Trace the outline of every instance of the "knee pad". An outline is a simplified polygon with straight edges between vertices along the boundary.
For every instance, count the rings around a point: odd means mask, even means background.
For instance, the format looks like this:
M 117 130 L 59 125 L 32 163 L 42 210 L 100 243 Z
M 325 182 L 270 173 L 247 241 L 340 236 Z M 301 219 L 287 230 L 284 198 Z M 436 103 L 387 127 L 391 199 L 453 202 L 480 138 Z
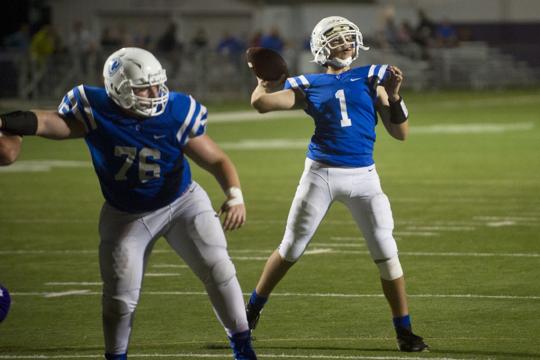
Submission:
M 389 281 L 397 279 L 403 276 L 403 271 L 398 257 L 397 255 L 391 258 L 382 260 L 376 260 L 375 262 L 378 266 L 381 278 Z
M 227 258 L 215 264 L 211 267 L 208 280 L 213 283 L 217 285 L 223 285 L 228 283 L 232 279 L 236 276 L 236 271 L 234 265 L 231 260 Z
M 226 248 L 226 241 L 224 233 L 218 218 L 216 216 L 215 212 L 211 211 L 206 211 L 196 215 L 193 220 L 193 222 L 189 228 L 190 235 L 198 248 L 209 247 L 217 247 Z
M 103 313 L 107 315 L 125 315 L 134 312 L 138 302 L 139 289 L 134 291 L 130 291 L 123 295 L 118 295 L 112 296 L 104 294 L 102 298 L 103 309 Z

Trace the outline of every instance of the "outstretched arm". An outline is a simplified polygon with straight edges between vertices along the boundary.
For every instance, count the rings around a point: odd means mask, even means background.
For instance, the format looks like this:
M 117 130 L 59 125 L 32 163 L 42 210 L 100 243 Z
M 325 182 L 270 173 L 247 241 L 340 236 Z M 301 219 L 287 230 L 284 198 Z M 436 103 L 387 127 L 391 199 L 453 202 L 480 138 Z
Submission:
M 200 166 L 212 174 L 217 180 L 226 194 L 227 199 L 221 207 L 220 212 L 226 214 L 223 223 L 224 230 L 232 230 L 237 229 L 245 223 L 246 217 L 246 212 L 240 187 L 240 182 L 238 174 L 234 165 L 230 159 L 216 143 L 207 135 L 203 135 L 190 139 L 185 148 L 185 153 Z
M 277 110 L 287 110 L 304 108 L 306 107 L 305 98 L 300 91 L 289 89 L 282 90 L 285 79 L 283 78 L 277 81 L 267 81 L 257 78 L 258 84 L 254 90 L 251 97 L 251 105 L 260 113 L 264 113 Z
M 391 136 L 399 140 L 405 140 L 408 135 L 408 113 L 403 101 L 399 93 L 403 78 L 403 74 L 400 69 L 394 66 L 390 66 L 388 69 L 390 73 L 390 77 L 385 81 L 384 86 L 377 86 L 377 101 L 376 106 L 379 114 L 386 129 Z
M 56 111 L 40 110 L 33 110 L 31 111 L 17 111 L 0 115 L 0 129 L 15 135 L 35 135 L 51 139 L 62 139 L 83 137 L 85 133 L 82 123 L 62 118 Z

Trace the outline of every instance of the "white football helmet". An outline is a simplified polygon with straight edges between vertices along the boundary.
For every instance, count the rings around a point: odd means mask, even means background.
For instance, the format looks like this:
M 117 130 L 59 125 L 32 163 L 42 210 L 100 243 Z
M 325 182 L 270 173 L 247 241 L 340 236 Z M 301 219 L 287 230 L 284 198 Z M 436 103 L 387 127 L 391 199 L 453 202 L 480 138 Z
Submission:
M 156 116 L 163 113 L 167 104 L 169 96 L 169 91 L 165 84 L 167 79 L 166 72 L 153 54 L 146 50 L 138 48 L 122 48 L 109 56 L 104 65 L 103 73 L 105 88 L 109 97 L 118 105 L 123 108 L 145 117 Z M 133 90 L 135 88 L 144 88 L 158 85 L 159 96 L 154 98 L 144 97 L 136 95 Z
M 358 49 L 367 50 L 370 48 L 365 46 L 364 47 L 362 34 L 357 26 L 347 19 L 339 16 L 331 16 L 322 19 L 315 27 L 312 33 L 310 43 L 311 51 L 314 57 L 313 61 L 321 65 L 331 65 L 340 68 L 348 66 L 358 57 L 359 53 Z M 331 50 L 341 46 L 353 44 L 354 50 L 353 56 L 347 59 L 329 58 L 331 54 Z

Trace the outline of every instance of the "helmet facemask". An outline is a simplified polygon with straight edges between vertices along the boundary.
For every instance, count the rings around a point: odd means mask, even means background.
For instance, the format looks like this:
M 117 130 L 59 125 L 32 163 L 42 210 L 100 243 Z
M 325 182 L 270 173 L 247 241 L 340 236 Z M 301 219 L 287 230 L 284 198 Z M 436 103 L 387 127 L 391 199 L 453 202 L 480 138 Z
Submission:
M 149 75 L 149 79 L 141 84 L 135 84 L 130 81 L 131 92 L 131 96 L 133 100 L 133 105 L 131 109 L 138 114 L 144 116 L 157 116 L 163 113 L 167 104 L 169 95 L 169 90 L 165 84 L 167 77 L 163 68 L 159 73 L 153 75 Z M 134 89 L 147 88 L 147 87 L 158 86 L 158 97 L 147 97 L 136 95 Z

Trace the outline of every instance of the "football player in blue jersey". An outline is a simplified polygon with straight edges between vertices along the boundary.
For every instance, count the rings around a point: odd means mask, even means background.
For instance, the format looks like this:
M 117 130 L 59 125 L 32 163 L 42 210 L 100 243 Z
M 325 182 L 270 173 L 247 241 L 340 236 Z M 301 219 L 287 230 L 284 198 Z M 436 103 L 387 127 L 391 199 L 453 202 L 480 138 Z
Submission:
M 333 201 L 339 201 L 346 205 L 364 236 L 372 258 L 379 269 L 383 292 L 390 306 L 397 337 L 398 347 L 402 352 L 422 351 L 428 349 L 423 339 L 412 332 L 402 268 L 399 261 L 396 243 L 392 235 L 394 224 L 389 201 L 382 189 L 373 158 L 377 112 L 390 136 L 404 141 L 408 132 L 408 112 L 399 92 L 403 77 L 401 70 L 395 66 L 375 65 L 351 68 L 351 64 L 358 56 L 360 50 L 369 50 L 364 46 L 361 33 L 356 25 L 343 17 L 333 16 L 322 19 L 314 28 L 311 38 L 311 49 L 316 63 L 326 67 L 326 73 L 295 76 L 277 83 L 260 80 L 251 97 L 252 106 L 260 112 L 301 108 L 314 119 L 315 131 L 308 148 L 304 171 L 300 180 L 288 217 L 284 237 L 279 247 L 269 258 L 246 307 L 250 328 L 254 329 L 263 307 L 274 288 L 303 253 Z
M 137 48 L 123 48 L 113 53 L 105 63 L 103 72 L 105 88 L 92 87 L 81 85 L 74 88 L 65 95 L 56 111 L 35 110 L 14 112 L 0 115 L 0 130 L 19 135 L 35 135 L 52 139 L 85 138 L 105 201 L 101 211 L 99 226 L 100 241 L 99 250 L 101 276 L 103 281 L 102 309 L 106 359 L 126 359 L 133 317 L 139 298 L 144 272 L 152 249 L 157 239 L 163 236 L 174 250 L 187 264 L 203 283 L 218 318 L 228 335 L 235 359 L 257 359 L 253 350 L 241 291 L 234 266 L 228 254 L 224 230 L 238 229 L 245 221 L 245 209 L 237 171 L 228 156 L 205 134 L 207 123 L 207 109 L 189 95 L 169 91 L 166 85 L 166 73 L 157 59 L 148 51 Z M 215 177 L 228 197 L 219 211 L 225 216 L 221 225 L 207 194 L 191 177 L 190 166 L 184 154 Z

